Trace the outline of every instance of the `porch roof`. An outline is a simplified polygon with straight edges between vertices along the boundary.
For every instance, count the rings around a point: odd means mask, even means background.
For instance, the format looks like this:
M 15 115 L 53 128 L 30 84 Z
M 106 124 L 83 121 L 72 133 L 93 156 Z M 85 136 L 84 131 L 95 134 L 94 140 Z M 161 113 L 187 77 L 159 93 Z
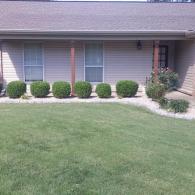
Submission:
M 123 37 L 123 39 L 132 37 L 136 39 L 147 37 L 152 37 L 153 39 L 157 39 L 163 37 L 171 39 L 179 39 L 186 38 L 187 31 L 195 31 L 195 4 L 187 3 L 143 3 L 121 2 L 69 2 L 52 2 L 30 1 L 0 1 L 0 38 L 14 38 L 15 35 L 18 38 L 26 36 L 26 38 L 33 36 L 39 38 L 70 38 L 87 39 L 87 37 L 93 39 L 96 35 L 100 38 L 108 38 L 112 36 Z M 49 37 L 45 37 L 46 34 Z

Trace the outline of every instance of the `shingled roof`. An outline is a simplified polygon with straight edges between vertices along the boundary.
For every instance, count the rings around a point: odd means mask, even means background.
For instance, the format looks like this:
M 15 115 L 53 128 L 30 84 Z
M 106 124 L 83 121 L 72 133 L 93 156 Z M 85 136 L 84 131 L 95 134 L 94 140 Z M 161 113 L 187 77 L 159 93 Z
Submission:
M 0 1 L 0 31 L 14 31 L 18 30 L 25 31 L 46 31 L 50 32 L 55 31 L 109 31 L 115 32 L 120 31 L 158 31 L 162 30 L 173 31 L 178 31 L 195 30 L 195 4 L 181 3 L 143 3 L 121 2 L 45 2 L 23 1 Z

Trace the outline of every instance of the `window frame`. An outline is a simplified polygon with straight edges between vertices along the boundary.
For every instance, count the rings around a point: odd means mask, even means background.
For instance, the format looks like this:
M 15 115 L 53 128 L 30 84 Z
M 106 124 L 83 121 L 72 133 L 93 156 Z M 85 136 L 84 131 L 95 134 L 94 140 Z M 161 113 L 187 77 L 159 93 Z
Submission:
M 88 81 L 86 79 L 86 68 L 102 68 L 102 81 L 100 82 L 91 82 L 89 83 L 95 84 L 104 83 L 104 42 L 102 41 L 86 41 L 88 42 L 84 42 L 83 46 L 84 54 L 84 81 Z M 85 58 L 86 54 L 86 45 L 90 43 L 93 43 L 102 44 L 102 66 L 94 66 L 86 65 L 86 56 Z
M 45 70 L 44 51 L 43 43 L 41 42 L 35 42 L 27 41 L 29 42 L 24 42 L 23 45 L 23 81 L 28 84 L 29 82 L 29 84 L 35 81 L 26 81 L 25 68 L 26 67 L 42 67 L 42 80 L 39 81 L 44 81 L 45 79 Z M 41 49 L 42 61 L 42 66 L 40 65 L 33 65 L 35 66 L 29 65 L 25 65 L 25 45 L 27 44 L 37 44 L 41 45 Z

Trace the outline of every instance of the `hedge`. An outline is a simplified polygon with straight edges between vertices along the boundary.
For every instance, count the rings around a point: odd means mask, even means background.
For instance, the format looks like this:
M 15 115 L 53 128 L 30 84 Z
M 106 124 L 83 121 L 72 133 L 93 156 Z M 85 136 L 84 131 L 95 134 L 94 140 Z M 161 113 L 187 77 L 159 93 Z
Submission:
M 85 81 L 80 81 L 76 82 L 74 87 L 75 93 L 79 98 L 89 98 L 92 92 L 92 87 L 90 83 Z
M 31 94 L 35 97 L 39 98 L 44 97 L 45 97 L 49 94 L 50 86 L 48 82 L 42 81 L 36 81 L 32 83 L 30 87 Z
M 6 91 L 7 91 L 7 95 L 11 98 L 20 98 L 26 91 L 26 84 L 24 82 L 20 81 L 13 81 L 9 83 L 8 83 Z
M 131 97 L 135 96 L 138 90 L 139 85 L 137 85 L 139 84 L 135 82 L 130 80 L 120 80 L 122 81 L 118 81 L 116 85 L 116 91 L 118 96 L 121 97 Z
M 103 98 L 107 98 L 111 97 L 111 86 L 109 84 L 105 83 L 101 83 L 97 85 L 96 88 L 96 92 L 98 96 L 98 97 Z
M 65 98 L 69 96 L 70 96 L 71 88 L 70 84 L 68 82 L 60 81 L 56 81 L 58 82 L 54 82 L 52 86 L 52 92 L 54 97 L 59 98 Z

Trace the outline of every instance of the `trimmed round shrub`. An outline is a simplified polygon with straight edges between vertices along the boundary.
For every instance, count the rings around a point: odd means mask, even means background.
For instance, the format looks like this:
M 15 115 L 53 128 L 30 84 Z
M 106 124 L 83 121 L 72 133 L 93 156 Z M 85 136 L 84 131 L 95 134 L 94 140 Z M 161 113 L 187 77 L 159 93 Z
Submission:
M 90 97 L 90 96 L 92 92 L 92 87 L 90 83 L 85 81 L 80 81 L 76 82 L 74 87 L 75 93 L 79 98 L 86 98 Z
M 60 81 L 56 81 L 58 82 L 54 82 L 52 86 L 52 92 L 54 97 L 59 98 L 65 98 L 69 96 L 71 91 L 71 87 L 69 83 L 68 82 Z
M 179 113 L 186 112 L 187 112 L 187 110 L 189 107 L 189 102 L 185 100 L 170 100 L 169 102 L 169 106 L 170 110 L 176 113 L 181 112 Z
M 44 97 L 45 97 L 49 94 L 50 86 L 48 82 L 42 81 L 36 81 L 32 83 L 30 87 L 31 94 L 35 97 L 39 98 Z
M 20 98 L 26 91 L 26 84 L 24 82 L 20 81 L 13 81 L 9 83 L 8 83 L 6 91 L 7 91 L 7 95 L 11 98 Z
M 146 93 L 148 97 L 153 99 L 154 100 L 158 100 L 163 97 L 164 97 L 166 90 L 165 86 L 163 84 L 157 83 L 152 83 L 148 85 L 146 89 Z
M 98 97 L 103 98 L 107 98 L 111 97 L 111 86 L 109 84 L 105 83 L 101 83 L 97 85 L 96 88 L 96 92 L 98 96 Z
M 118 81 L 116 85 L 116 91 L 118 96 L 121 97 L 131 97 L 135 96 L 138 90 L 139 85 L 135 82 L 130 80 L 120 80 L 122 81 Z

